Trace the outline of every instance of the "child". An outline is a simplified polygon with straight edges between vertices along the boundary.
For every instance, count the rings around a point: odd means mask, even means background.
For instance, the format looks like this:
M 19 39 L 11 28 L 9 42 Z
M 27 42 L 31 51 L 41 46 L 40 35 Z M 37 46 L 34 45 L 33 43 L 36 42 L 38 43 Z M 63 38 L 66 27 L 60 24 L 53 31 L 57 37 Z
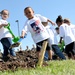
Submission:
M 60 44 L 62 40 L 62 37 L 64 41 L 66 46 L 65 47 L 65 51 L 69 58 L 72 58 L 70 57 L 75 55 L 75 52 L 74 54 L 73 49 L 75 38 L 73 34 L 69 25 L 63 22 L 65 21 L 63 20 L 61 15 L 60 14 L 56 20 L 56 22 L 59 27 L 60 40 Z
M 3 28 L 8 25 L 8 22 L 6 21 L 9 16 L 9 11 L 7 10 L 2 10 L 1 13 L 0 26 L 0 40 L 3 46 L 4 51 L 3 56 L 3 57 L 7 57 L 9 51 L 12 56 L 16 56 L 16 55 L 14 51 L 14 49 L 9 49 L 9 48 L 12 43 L 12 38 L 11 40 L 12 37 L 8 30 L 9 29 Z
M 62 40 L 61 45 L 59 42 L 58 45 L 59 47 L 62 52 L 64 52 L 64 46 L 65 48 L 64 40 Z M 57 34 L 59 34 L 59 27 L 56 27 L 55 29 Z
M 59 34 L 59 27 L 56 27 L 55 29 L 57 34 Z
M 71 28 L 72 32 L 75 38 L 75 25 L 71 24 L 70 20 L 67 18 L 65 18 L 64 21 L 64 23 L 67 23 Z
M 61 53 L 59 46 L 58 48 L 58 43 L 56 35 L 56 32 L 54 28 L 52 27 L 54 26 L 50 27 L 47 23 L 47 25 L 43 25 L 45 26 L 48 33 L 50 37 L 51 38 L 48 38 L 49 45 L 51 45 L 52 49 L 57 56 L 61 59 L 66 59 L 62 52 Z M 53 25 L 54 25 L 54 24 L 53 23 Z
M 26 33 L 27 35 L 27 32 L 30 32 L 33 39 L 36 44 L 36 48 L 38 56 L 39 59 L 40 56 L 40 52 L 42 45 L 45 40 L 48 40 L 49 36 L 45 28 L 42 24 L 41 22 L 46 22 L 49 20 L 44 17 L 40 15 L 34 15 L 34 12 L 32 8 L 31 7 L 27 7 L 24 9 L 24 13 L 27 18 L 28 18 L 23 28 L 21 35 L 21 36 L 23 39 Z M 50 59 L 52 59 L 52 50 L 51 52 L 50 47 L 48 44 L 46 49 L 48 50 L 49 58 Z

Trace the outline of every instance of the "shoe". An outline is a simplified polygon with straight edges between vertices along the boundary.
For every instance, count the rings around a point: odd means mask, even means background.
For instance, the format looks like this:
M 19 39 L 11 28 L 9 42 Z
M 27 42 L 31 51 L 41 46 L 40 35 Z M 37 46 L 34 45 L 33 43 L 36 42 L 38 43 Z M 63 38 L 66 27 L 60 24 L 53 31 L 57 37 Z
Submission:
M 7 56 L 3 56 L 2 59 L 2 60 L 6 62 L 7 61 L 11 58 Z
M 12 44 L 9 49 L 12 48 L 20 46 L 22 44 L 19 42 Z
M 52 59 L 48 58 L 48 61 L 52 61 Z

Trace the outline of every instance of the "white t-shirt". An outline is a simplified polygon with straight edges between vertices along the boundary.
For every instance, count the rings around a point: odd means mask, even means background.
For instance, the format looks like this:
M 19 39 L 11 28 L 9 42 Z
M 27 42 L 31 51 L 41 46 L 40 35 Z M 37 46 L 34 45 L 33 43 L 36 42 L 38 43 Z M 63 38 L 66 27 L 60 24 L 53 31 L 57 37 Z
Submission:
M 51 28 L 48 24 L 48 26 L 46 26 L 47 31 L 50 37 L 48 40 L 49 44 L 54 45 L 58 45 L 57 36 L 56 38 L 57 35 L 55 30 L 52 26 Z
M 74 36 L 75 38 L 75 25 L 71 24 L 70 25 L 71 29 Z
M 34 15 L 34 18 L 26 21 L 25 25 L 24 26 L 22 31 L 29 32 L 30 32 L 33 39 L 35 43 L 37 43 L 44 40 L 49 38 L 49 36 L 45 28 L 42 24 L 41 22 L 47 22 L 47 18 L 44 17 L 40 15 Z
M 62 24 L 59 28 L 59 33 L 61 38 L 62 36 L 65 43 L 65 45 L 67 45 L 75 41 L 75 39 L 70 27 L 69 25 L 68 27 L 68 25 L 64 23 L 65 24 Z
M 13 36 L 9 33 L 8 29 L 7 29 L 3 27 L 1 28 L 0 29 L 0 40 L 3 38 L 7 37 L 11 37 Z M 0 19 L 0 25 L 3 24 L 8 24 L 8 22 L 6 20 Z

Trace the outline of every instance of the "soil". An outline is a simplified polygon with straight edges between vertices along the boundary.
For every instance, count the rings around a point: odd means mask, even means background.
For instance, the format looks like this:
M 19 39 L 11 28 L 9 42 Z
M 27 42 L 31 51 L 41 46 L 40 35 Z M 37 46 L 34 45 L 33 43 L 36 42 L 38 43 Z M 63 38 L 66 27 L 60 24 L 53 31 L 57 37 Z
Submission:
M 37 64 L 38 60 L 36 52 L 36 50 L 27 50 L 23 51 L 19 51 L 15 53 L 17 54 L 16 57 L 11 57 L 13 56 L 8 55 L 8 57 L 2 58 L 2 61 L 0 61 L 0 71 L 10 70 L 14 71 L 18 69 L 19 68 L 25 68 L 26 69 L 31 68 L 35 68 Z M 48 64 L 43 64 L 46 65 Z

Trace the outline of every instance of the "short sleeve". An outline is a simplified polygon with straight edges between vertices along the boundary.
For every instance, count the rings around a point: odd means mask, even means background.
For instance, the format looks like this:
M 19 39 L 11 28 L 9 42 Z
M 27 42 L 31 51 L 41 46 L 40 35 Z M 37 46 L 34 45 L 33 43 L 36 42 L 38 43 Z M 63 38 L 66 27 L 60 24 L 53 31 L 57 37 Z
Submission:
M 37 18 L 38 16 L 42 23 L 43 22 L 47 22 L 48 18 L 45 17 L 39 14 L 36 14 Z
M 23 27 L 22 31 L 27 32 L 25 33 L 29 32 L 28 26 L 27 22 L 26 22 Z
M 9 23 L 5 20 L 0 19 L 0 25 L 3 24 L 7 24 Z

